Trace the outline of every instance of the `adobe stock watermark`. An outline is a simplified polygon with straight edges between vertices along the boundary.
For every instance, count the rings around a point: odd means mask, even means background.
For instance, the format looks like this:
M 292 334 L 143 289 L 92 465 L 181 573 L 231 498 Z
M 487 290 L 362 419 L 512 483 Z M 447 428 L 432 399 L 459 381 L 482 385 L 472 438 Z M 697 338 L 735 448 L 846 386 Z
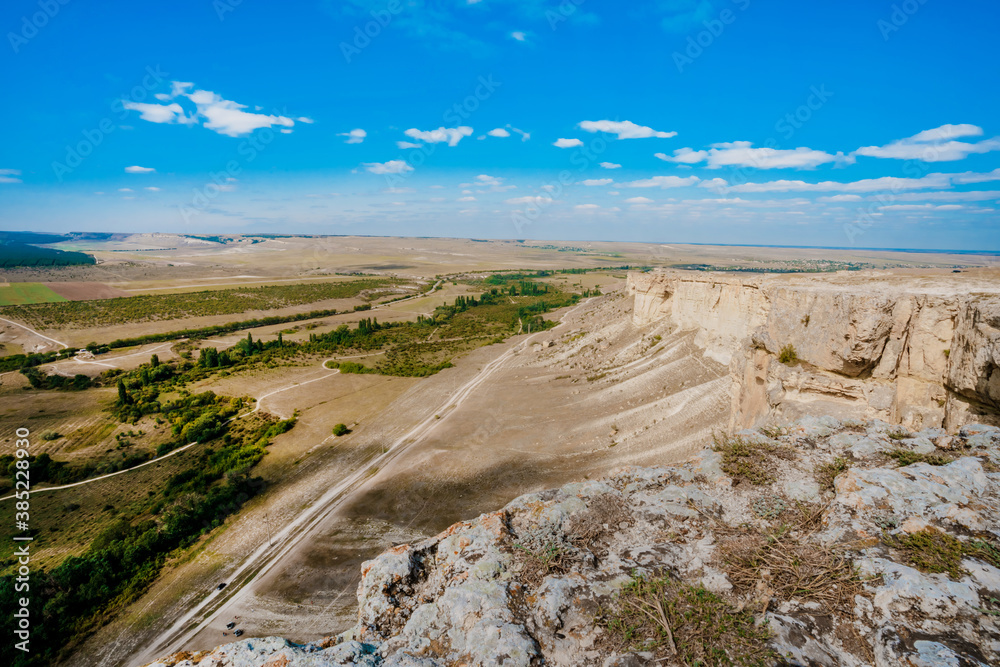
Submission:
M 228 14 L 234 11 L 238 6 L 242 4 L 243 0 L 213 0 L 212 6 L 220 22 L 223 22 Z
M 462 122 L 469 120 L 476 111 L 503 85 L 501 81 L 496 81 L 492 73 L 479 76 L 472 93 L 459 102 L 454 103 L 442 113 L 442 119 L 447 126 L 456 127 L 461 126 Z M 415 170 L 423 165 L 436 151 L 439 144 L 444 142 L 435 142 L 409 146 L 406 154 L 398 157 L 396 161 L 404 163 L 405 167 L 400 171 L 384 174 L 387 187 L 395 187 L 404 182 Z
M 44 29 L 55 16 L 59 14 L 63 6 L 67 5 L 72 0 L 39 0 L 37 4 L 38 10 L 30 15 L 22 16 L 20 28 L 17 32 L 9 31 L 7 35 L 10 44 L 15 54 L 19 53 L 21 48 L 38 35 L 40 30 Z
M 899 193 L 904 189 L 902 183 L 894 182 L 893 186 L 887 190 L 872 195 L 873 199 L 870 203 L 857 209 L 855 221 L 850 223 L 844 223 L 842 229 L 849 243 L 854 245 L 857 238 L 863 235 L 876 224 L 877 218 L 883 215 L 881 208 L 895 204 Z M 937 152 L 937 147 L 928 146 L 929 155 L 926 161 L 913 159 L 907 160 L 904 164 L 902 170 L 904 178 L 917 179 L 927 175 L 931 168 L 930 163 L 934 161 L 933 157 Z
M 207 210 L 215 199 L 223 193 L 235 189 L 234 183 L 247 165 L 251 164 L 277 137 L 277 133 L 270 127 L 264 127 L 255 131 L 238 145 L 236 151 L 240 158 L 228 160 L 221 171 L 209 173 L 209 181 L 203 185 L 192 190 L 192 197 L 189 205 L 179 204 L 178 210 L 185 223 L 190 223 L 194 216 Z M 275 110 L 271 114 L 277 116 L 287 116 L 287 109 Z
M 30 435 L 29 429 L 21 427 L 16 429 L 14 474 L 15 486 L 14 542 L 18 544 L 18 548 L 13 552 L 17 562 L 14 592 L 24 594 L 30 593 L 30 543 L 33 539 L 28 533 L 30 529 L 30 465 L 29 461 Z M 16 609 L 13 614 L 15 628 L 13 634 L 19 640 L 14 645 L 16 649 L 30 654 L 31 618 L 29 608 L 31 600 L 27 597 L 19 597 L 16 601 Z
M 389 0 L 383 9 L 374 9 L 370 11 L 371 19 L 363 24 L 355 25 L 351 41 L 340 41 L 339 48 L 345 60 L 348 64 L 365 49 L 388 27 L 396 16 L 403 12 L 404 8 L 402 0 Z
M 118 122 L 124 120 L 130 112 L 124 107 L 125 102 L 142 102 L 170 76 L 158 66 L 146 66 L 146 72 L 141 81 L 126 94 L 119 95 L 110 105 L 113 116 L 107 116 L 98 121 L 95 127 L 85 129 L 81 131 L 82 138 L 74 143 L 65 145 L 65 158 L 61 161 L 53 161 L 51 166 L 58 181 L 62 182 L 65 176 L 71 173 L 104 142 L 107 136 L 118 128 Z
M 673 51 L 672 56 L 674 65 L 681 74 L 710 48 L 721 35 L 725 32 L 726 28 L 735 22 L 739 14 L 728 7 L 721 10 L 715 18 L 702 21 L 703 29 L 693 34 L 689 34 L 686 40 L 686 45 L 683 51 Z M 751 0 L 730 0 L 740 12 L 746 11 L 751 5 Z
M 893 34 L 899 31 L 929 0 L 903 0 L 903 2 L 891 5 L 891 11 L 888 18 L 881 18 L 875 23 L 883 39 L 886 43 Z
M 573 170 L 565 169 L 560 171 L 556 177 L 545 182 L 535 189 L 536 194 L 523 197 L 524 209 L 516 209 L 511 212 L 511 221 L 519 237 L 527 226 L 536 222 L 572 185 L 576 184 L 579 174 L 586 171 L 599 161 L 608 148 L 610 134 L 601 132 L 597 134 L 586 143 L 574 149 L 569 161 L 577 169 Z
M 778 118 L 773 127 L 774 131 L 785 142 L 790 141 L 801 128 L 805 126 L 835 95 L 825 84 L 811 85 L 804 102 L 793 110 Z M 764 168 L 765 155 L 752 154 L 747 164 L 729 167 L 725 183 L 712 184 L 711 188 L 718 196 L 727 196 L 732 187 L 748 183 L 750 172 Z M 758 147 L 782 151 L 782 145 L 777 135 L 772 135 Z
M 568 20 L 575 14 L 578 9 L 586 0 L 564 0 L 554 9 L 546 9 L 545 17 L 552 31 L 556 30 L 560 24 Z

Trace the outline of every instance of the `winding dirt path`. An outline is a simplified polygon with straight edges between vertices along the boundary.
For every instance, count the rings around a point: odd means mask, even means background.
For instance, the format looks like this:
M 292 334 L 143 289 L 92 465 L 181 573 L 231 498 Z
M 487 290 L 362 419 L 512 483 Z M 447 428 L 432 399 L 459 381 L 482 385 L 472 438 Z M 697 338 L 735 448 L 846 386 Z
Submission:
M 382 470 L 392 461 L 434 432 L 473 393 L 516 354 L 530 344 L 531 340 L 541 332 L 536 332 L 513 346 L 481 369 L 479 373 L 455 391 L 422 421 L 397 439 L 381 454 L 331 488 L 272 538 L 273 546 L 265 541 L 229 575 L 228 586 L 221 590 L 215 589 L 178 619 L 152 643 L 131 658 L 130 665 L 144 665 L 157 658 L 180 650 L 217 618 L 228 605 L 238 603 L 247 592 L 250 585 L 256 582 L 278 563 L 318 525 L 348 500 L 363 484 L 371 479 L 371 471 L 375 468 Z M 590 300 L 584 300 L 563 314 L 556 328 L 562 327 L 566 319 Z
M 167 458 L 180 453 L 199 443 L 194 441 L 161 456 L 156 457 L 138 465 L 111 473 L 69 484 L 50 487 L 32 488 L 28 494 L 56 491 L 80 486 L 134 471 L 151 464 L 160 462 Z M 321 367 L 329 372 L 321 376 L 304 382 L 296 382 L 258 397 L 255 402 L 255 407 L 251 411 L 231 418 L 224 423 L 226 424 L 259 411 L 263 399 L 285 391 L 329 377 L 340 372 L 339 369 L 328 369 L 325 364 L 332 359 L 327 359 L 322 362 Z M 15 498 L 15 494 L 0 498 L 0 502 Z
M 69 347 L 67 344 L 44 335 L 33 329 L 27 326 L 5 318 L 0 318 L 1 321 L 25 330 L 43 339 L 59 345 L 65 349 Z

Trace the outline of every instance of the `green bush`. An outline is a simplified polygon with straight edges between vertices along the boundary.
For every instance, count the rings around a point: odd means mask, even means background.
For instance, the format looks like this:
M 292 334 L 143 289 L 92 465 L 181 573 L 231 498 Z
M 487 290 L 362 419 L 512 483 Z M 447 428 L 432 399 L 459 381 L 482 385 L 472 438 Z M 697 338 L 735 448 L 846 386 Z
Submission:
M 786 364 L 794 364 L 798 359 L 797 352 L 792 344 L 786 344 L 781 350 L 778 357 L 779 362 Z
M 333 435 L 340 437 L 347 434 L 352 431 L 343 423 L 338 423 L 333 427 L 332 431 Z

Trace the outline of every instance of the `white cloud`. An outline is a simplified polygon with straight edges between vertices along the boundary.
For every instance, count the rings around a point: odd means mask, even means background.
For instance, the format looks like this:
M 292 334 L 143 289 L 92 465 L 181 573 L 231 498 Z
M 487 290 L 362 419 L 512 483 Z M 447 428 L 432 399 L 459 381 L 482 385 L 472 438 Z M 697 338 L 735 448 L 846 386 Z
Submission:
M 135 174 L 150 173 L 155 172 L 155 168 L 144 167 L 135 165 L 133 166 L 129 166 L 125 168 L 125 173 Z
M 644 197 L 640 196 L 638 197 L 633 197 L 625 199 L 624 202 L 628 204 L 649 204 L 654 203 L 654 200 Z
M 469 202 L 476 201 L 476 197 L 472 196 L 467 196 L 459 198 L 455 201 L 462 202 Z
M 396 144 L 398 148 L 403 149 L 408 149 L 421 148 L 423 144 L 419 144 L 405 141 L 397 141 Z
M 781 180 L 759 183 L 748 183 L 732 186 L 731 191 L 748 193 L 763 192 L 829 191 L 850 193 L 942 188 L 948 188 L 951 182 L 948 174 L 933 173 L 920 178 L 883 177 L 849 182 L 824 181 L 817 183 L 810 183 L 799 180 Z
M 466 188 L 487 188 L 491 191 L 496 192 L 504 192 L 508 190 L 514 189 L 518 186 L 504 184 L 504 178 L 492 176 L 485 174 L 481 174 L 476 176 L 473 182 L 459 184 L 459 187 Z M 464 190 L 463 193 L 471 194 L 471 190 Z M 485 190 L 480 189 L 477 192 L 483 193 Z
M 609 178 L 602 179 L 587 179 L 578 183 L 586 186 L 598 186 L 607 185 L 613 183 L 613 179 Z
M 737 197 L 733 198 L 710 198 L 687 200 L 683 200 L 683 204 L 699 206 L 711 205 L 736 206 L 751 208 L 776 208 L 801 207 L 810 205 L 812 203 L 807 199 L 801 198 L 791 199 L 769 200 L 749 200 Z
M 375 174 L 397 174 L 408 173 L 414 169 L 403 160 L 391 160 L 384 163 L 362 163 L 368 172 Z
M 551 145 L 561 148 L 569 148 L 583 145 L 582 141 L 576 138 L 559 138 Z
M 989 172 L 983 173 L 967 172 L 951 175 L 951 181 L 955 184 L 968 184 L 995 181 L 1000 181 L 1000 167 Z
M 510 136 L 510 132 L 503 128 L 495 128 L 486 133 L 490 136 L 495 137 L 505 138 Z
M 7 184 L 20 183 L 23 181 L 17 177 L 21 175 L 21 171 L 17 169 L 0 169 L 0 183 Z
M 656 176 L 651 178 L 638 180 L 619 184 L 620 187 L 639 188 L 648 188 L 655 187 L 664 188 L 683 187 L 697 184 L 701 180 L 696 176 L 683 177 L 673 176 Z
M 915 160 L 930 162 L 954 161 L 963 159 L 970 155 L 1000 150 L 1000 136 L 974 143 L 955 141 L 959 137 L 982 136 L 983 129 L 975 125 L 963 124 L 953 125 L 949 124 L 921 132 L 911 137 L 898 140 L 884 146 L 871 146 L 859 148 L 855 153 L 857 155 L 880 158 Z
M 580 204 L 574 206 L 574 209 L 579 210 L 590 210 L 599 209 L 601 206 L 594 204 Z
M 854 194 L 838 194 L 840 195 L 826 196 L 817 198 L 817 202 L 830 203 L 855 202 L 863 200 L 861 196 Z
M 686 147 L 675 150 L 672 157 L 660 152 L 653 154 L 657 158 L 665 161 L 677 163 L 692 164 L 707 160 L 709 153 L 704 150 L 696 151 Z
M 345 133 L 338 133 L 338 136 L 343 136 L 348 138 L 345 141 L 346 144 L 359 144 L 363 142 L 367 135 L 367 132 L 363 129 L 357 128 Z
M 498 186 L 502 185 L 503 179 L 498 177 L 491 176 L 484 174 L 476 175 L 475 181 L 475 185 L 486 186 Z
M 895 196 L 895 200 L 900 201 L 981 201 L 1000 200 L 1000 191 L 972 191 L 966 192 L 946 191 L 944 192 L 910 193 L 903 193 Z
M 413 128 L 407 130 L 403 133 L 410 138 L 428 143 L 438 143 L 445 142 L 452 147 L 458 144 L 463 137 L 470 136 L 473 132 L 473 128 L 466 126 L 460 126 L 456 128 L 450 128 L 440 127 L 436 130 L 424 131 Z
M 811 169 L 822 164 L 833 162 L 849 163 L 853 159 L 841 153 L 830 154 L 823 151 L 802 147 L 792 149 L 754 148 L 751 142 L 739 141 L 714 144 L 707 150 L 696 151 L 689 148 L 677 149 L 672 156 L 656 152 L 655 157 L 665 161 L 675 163 L 694 164 L 707 160 L 707 167 L 715 169 L 732 166 L 748 167 L 760 169 L 790 168 L 803 169 Z
M 518 128 L 508 125 L 507 127 L 513 131 L 513 132 L 518 133 L 521 137 L 522 142 L 529 141 L 531 134 Z
M 929 204 L 899 204 L 882 206 L 878 208 L 883 211 L 898 211 L 902 212 L 913 211 L 950 211 L 963 209 L 964 207 L 960 205 L 937 205 Z
M 150 186 L 145 188 L 145 190 L 153 192 L 158 192 L 162 190 L 158 187 Z
M 315 121 L 313 119 L 306 117 L 299 117 L 295 119 L 297 122 L 301 122 L 307 124 L 314 124 Z
M 170 95 L 161 94 L 156 97 L 163 102 L 183 96 L 195 104 L 196 111 L 189 115 L 177 102 L 162 105 L 122 101 L 125 109 L 139 111 L 141 119 L 156 123 L 168 123 L 195 124 L 202 118 L 204 127 L 223 135 L 235 137 L 249 134 L 258 129 L 277 126 L 284 128 L 282 132 L 289 133 L 296 121 L 282 115 L 274 115 L 248 112 L 243 110 L 248 106 L 223 98 L 214 92 L 198 89 L 187 92 L 194 87 L 194 83 L 173 81 Z M 312 118 L 298 117 L 298 122 L 313 123 Z
M 620 164 L 609 162 L 601 162 L 599 166 L 605 169 L 616 169 L 621 168 L 622 165 Z
M 126 188 L 119 188 L 118 191 L 121 192 L 132 192 L 134 191 L 130 188 L 124 187 Z
M 511 38 L 517 41 L 524 42 L 526 41 L 526 34 L 521 31 L 514 31 L 510 33 Z
M 123 107 L 128 110 L 134 110 L 140 112 L 140 118 L 147 121 L 155 123 L 178 123 L 189 124 L 197 122 L 195 118 L 187 116 L 181 106 L 175 102 L 168 105 L 163 105 L 123 101 Z
M 544 203 L 554 203 L 555 200 L 547 196 L 524 196 L 505 200 L 505 203 L 515 205 L 535 204 Z
M 247 106 L 230 100 L 226 100 L 214 92 L 203 90 L 196 90 L 186 96 L 197 105 L 198 114 L 206 119 L 204 127 L 215 131 L 220 134 L 233 137 L 247 135 L 258 129 L 275 126 L 290 128 L 294 126 L 295 121 L 288 117 L 253 113 L 243 111 Z
M 621 121 L 601 120 L 599 121 L 583 121 L 578 125 L 583 130 L 591 133 L 600 132 L 616 134 L 619 139 L 652 138 L 670 138 L 676 136 L 677 132 L 658 131 L 646 126 L 641 126 L 629 121 Z
M 729 184 L 727 181 L 721 178 L 714 178 L 705 180 L 699 183 L 699 187 L 710 189 L 718 189 L 727 188 Z

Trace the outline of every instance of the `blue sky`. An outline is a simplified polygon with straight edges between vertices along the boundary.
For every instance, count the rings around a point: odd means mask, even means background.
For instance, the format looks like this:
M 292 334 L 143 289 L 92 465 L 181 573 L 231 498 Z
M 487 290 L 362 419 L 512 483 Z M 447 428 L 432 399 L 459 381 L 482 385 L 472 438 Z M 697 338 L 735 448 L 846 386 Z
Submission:
M 280 3 L 246 0 L 117 3 L 74 0 L 12 0 L 0 8 L 2 79 L 9 100 L 0 109 L 7 131 L 0 154 L 0 225 L 3 229 L 242 233 L 269 232 L 974 249 L 999 249 L 1000 153 L 1000 61 L 994 35 L 1000 8 L 995 2 L 846 0 L 838 3 L 764 2 L 760 0 L 659 0 L 625 3 L 596 0 L 362 0 Z

